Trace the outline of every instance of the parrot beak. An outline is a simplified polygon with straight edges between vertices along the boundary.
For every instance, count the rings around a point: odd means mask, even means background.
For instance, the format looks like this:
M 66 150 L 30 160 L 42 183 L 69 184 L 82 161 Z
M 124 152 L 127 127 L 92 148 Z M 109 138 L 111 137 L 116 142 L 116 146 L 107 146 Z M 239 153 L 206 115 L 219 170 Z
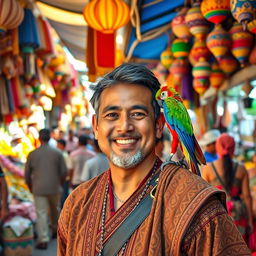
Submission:
M 157 100 L 159 106 L 162 107 L 163 107 L 163 103 L 162 100 Z

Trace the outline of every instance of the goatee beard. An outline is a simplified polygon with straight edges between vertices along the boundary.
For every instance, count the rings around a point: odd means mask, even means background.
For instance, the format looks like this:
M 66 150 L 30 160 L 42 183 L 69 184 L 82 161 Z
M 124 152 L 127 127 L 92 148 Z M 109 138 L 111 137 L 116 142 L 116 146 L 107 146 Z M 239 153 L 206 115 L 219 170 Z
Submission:
M 144 158 L 143 154 L 141 150 L 139 150 L 134 154 L 132 155 L 127 153 L 125 156 L 121 156 L 114 154 L 116 153 L 111 152 L 110 157 L 111 162 L 118 167 L 122 168 L 127 169 L 134 167 L 140 163 L 141 163 Z

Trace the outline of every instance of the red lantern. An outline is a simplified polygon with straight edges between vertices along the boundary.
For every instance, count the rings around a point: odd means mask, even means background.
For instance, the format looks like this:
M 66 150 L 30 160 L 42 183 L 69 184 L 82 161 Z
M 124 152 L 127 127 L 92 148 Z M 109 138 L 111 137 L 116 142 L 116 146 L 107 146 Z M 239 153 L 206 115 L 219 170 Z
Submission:
M 188 71 L 188 64 L 186 60 L 182 59 L 176 59 L 173 63 L 169 70 L 170 72 L 173 76 L 175 84 L 176 83 L 180 83 L 182 78 Z
M 196 62 L 198 62 L 201 57 L 202 59 L 202 57 L 207 60 L 211 55 L 210 51 L 209 50 L 206 45 L 205 41 L 203 40 L 195 40 L 195 41 L 189 55 L 189 59 L 190 63 L 194 66 Z

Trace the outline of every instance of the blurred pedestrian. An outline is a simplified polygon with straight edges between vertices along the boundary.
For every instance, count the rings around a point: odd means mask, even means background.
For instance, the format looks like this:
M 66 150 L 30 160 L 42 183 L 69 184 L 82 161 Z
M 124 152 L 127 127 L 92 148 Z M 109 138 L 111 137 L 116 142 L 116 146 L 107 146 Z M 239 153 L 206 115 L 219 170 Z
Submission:
M 66 165 L 62 154 L 59 150 L 49 146 L 50 134 L 50 129 L 43 129 L 39 131 L 39 139 L 41 143 L 41 146 L 29 154 L 25 167 L 25 178 L 28 186 L 33 195 L 36 209 L 37 217 L 36 229 L 38 237 L 38 241 L 36 247 L 39 249 L 46 249 L 49 241 L 48 214 L 50 209 L 51 224 L 52 226 L 52 238 L 56 237 L 57 219 L 58 221 L 61 187 L 64 181 L 67 171 Z
M 94 157 L 86 161 L 83 168 L 81 176 L 81 182 L 86 181 L 95 177 L 99 175 L 103 172 L 109 169 L 109 164 L 108 160 L 106 156 L 100 149 L 97 140 L 94 140 L 94 150 L 96 154 Z
M 249 188 L 249 181 L 248 174 L 243 164 L 237 162 L 233 160 L 234 153 L 235 147 L 235 142 L 234 138 L 226 133 L 220 135 L 216 142 L 216 151 L 219 158 L 213 162 L 206 165 L 202 170 L 202 177 L 211 184 L 216 187 L 225 190 L 227 197 L 227 207 L 229 215 L 233 218 L 235 224 L 243 236 L 246 241 L 247 237 L 247 234 L 251 232 L 253 227 L 252 218 L 252 200 Z
M 71 128 L 68 132 L 68 137 L 66 143 L 66 150 L 69 154 L 73 151 L 78 147 L 78 139 L 75 135 L 72 129 Z
M 204 155 L 207 163 L 213 162 L 214 161 L 218 159 L 218 155 L 216 153 L 216 141 L 220 134 L 219 130 L 215 129 L 211 130 L 210 130 L 205 133 L 199 142 L 200 146 L 202 146 L 204 151 Z
M 71 153 L 69 157 L 69 167 L 68 165 L 70 175 L 71 177 L 71 185 L 74 190 L 82 181 L 81 180 L 81 175 L 83 168 L 84 165 L 87 160 L 95 156 L 95 153 L 94 153 L 86 148 L 87 142 L 88 142 L 87 135 L 80 135 L 78 139 L 78 148 L 72 152 Z

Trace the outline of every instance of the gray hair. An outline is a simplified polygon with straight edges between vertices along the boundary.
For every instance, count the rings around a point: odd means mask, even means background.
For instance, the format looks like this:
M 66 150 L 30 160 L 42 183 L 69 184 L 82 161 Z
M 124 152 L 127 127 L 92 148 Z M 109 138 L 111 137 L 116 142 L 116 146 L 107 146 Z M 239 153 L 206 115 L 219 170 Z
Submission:
M 160 84 L 158 80 L 150 70 L 144 66 L 140 64 L 136 64 L 126 63 L 128 64 L 123 64 L 119 66 L 111 72 L 107 74 L 95 85 L 90 87 L 94 92 L 94 93 L 90 101 L 97 115 L 98 114 L 101 92 L 102 94 L 103 90 L 117 84 L 134 84 L 144 86 L 150 90 L 152 94 L 152 104 L 154 111 L 155 119 L 157 119 L 160 113 L 160 108 L 155 98 L 156 93 L 160 87 Z

